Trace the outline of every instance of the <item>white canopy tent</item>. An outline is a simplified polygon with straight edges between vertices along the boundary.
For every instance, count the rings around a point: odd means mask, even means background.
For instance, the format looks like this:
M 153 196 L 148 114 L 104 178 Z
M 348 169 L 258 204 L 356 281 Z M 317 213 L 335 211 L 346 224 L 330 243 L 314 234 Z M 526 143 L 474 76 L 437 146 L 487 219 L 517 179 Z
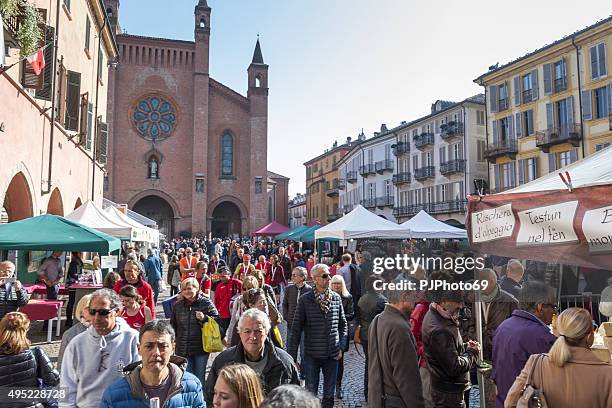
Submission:
M 410 238 L 428 238 L 432 239 L 447 238 L 457 238 L 455 239 L 467 238 L 467 231 L 449 225 L 436 219 L 423 210 L 422 210 L 409 220 L 401 224 L 402 227 L 410 231 Z
M 343 240 L 354 238 L 370 238 L 393 239 L 404 239 L 409 237 L 410 231 L 395 223 L 378 216 L 364 208 L 363 206 L 358 205 L 350 212 L 339 219 L 315 231 L 315 239 L 332 238 Z
M 149 242 L 154 245 L 158 247 L 159 245 L 159 231 L 145 226 L 132 219 L 128 216 L 114 207 L 110 206 L 103 210 L 113 219 L 119 220 L 126 224 L 130 225 L 137 231 L 138 239 L 133 239 L 136 241 L 144 241 Z
M 64 217 L 70 220 L 77 222 L 86 226 L 92 228 L 123 240 L 128 240 L 132 239 L 133 228 L 128 224 L 124 223 L 119 220 L 115 220 L 93 202 L 90 200 L 83 204 L 71 213 Z

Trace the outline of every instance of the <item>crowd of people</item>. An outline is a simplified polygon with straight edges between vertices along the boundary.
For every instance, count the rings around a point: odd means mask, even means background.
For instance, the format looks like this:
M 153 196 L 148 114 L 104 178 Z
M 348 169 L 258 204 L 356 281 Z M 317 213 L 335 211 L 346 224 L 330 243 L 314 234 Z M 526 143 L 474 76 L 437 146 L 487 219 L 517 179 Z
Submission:
M 351 341 L 364 349 L 363 393 L 370 407 L 465 407 L 483 398 L 487 407 L 516 407 L 530 389 L 554 407 L 612 407 L 612 367 L 589 351 L 596 333 L 590 311 L 571 307 L 559 313 L 555 291 L 542 281 L 525 279 L 523 263 L 509 259 L 502 269 L 494 266 L 472 271 L 470 278 L 489 283 L 479 294 L 447 290 L 414 290 L 404 283 L 425 280 L 465 280 L 451 270 L 389 270 L 381 275 L 373 274 L 368 252 L 342 253 L 331 265 L 316 262 L 289 242 L 175 239 L 141 258 L 129 247 L 123 254 L 116 273 L 107 273 L 104 287 L 76 302 L 72 295 L 69 328 L 65 332 L 55 367 L 41 348 L 30 348 L 28 318 L 17 310 L 29 301 L 21 283 L 14 279 L 14 264 L 0 262 L 0 386 L 58 386 L 67 393 L 57 400 L 60 407 L 116 407 L 147 406 L 152 400 L 165 407 L 334 407 L 334 400 L 343 398 L 344 357 Z M 58 252 L 54 252 L 39 273 L 48 288 L 46 296 L 57 297 L 57 285 L 64 275 Z M 224 347 L 207 370 L 210 353 L 204 350 L 203 326 L 214 322 L 218 325 Z M 169 320 L 156 316 L 156 306 L 166 283 L 173 298 Z M 68 268 L 66 283 L 78 281 L 80 256 L 76 255 Z M 377 290 L 377 280 L 396 284 L 393 290 Z M 483 304 L 479 320 L 474 304 L 477 295 Z M 482 345 L 477 339 L 477 322 L 482 321 Z M 287 334 L 284 339 L 278 326 L 286 322 Z M 322 381 L 321 400 L 316 398 Z

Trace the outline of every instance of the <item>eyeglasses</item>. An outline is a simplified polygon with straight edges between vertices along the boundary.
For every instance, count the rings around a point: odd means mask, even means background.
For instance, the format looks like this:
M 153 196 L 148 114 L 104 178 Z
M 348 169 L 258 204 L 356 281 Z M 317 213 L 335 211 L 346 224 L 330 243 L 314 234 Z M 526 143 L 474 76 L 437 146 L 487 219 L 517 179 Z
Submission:
M 327 273 L 323 274 L 319 277 L 325 279 L 330 279 L 331 277 L 331 275 Z
M 553 311 L 557 312 L 559 310 L 559 306 L 558 308 L 557 304 L 543 304 L 543 306 L 551 307 L 549 308 L 553 309 Z
M 91 316 L 95 316 L 97 314 L 104 317 L 109 315 L 112 312 L 116 310 L 116 309 L 112 308 L 114 309 L 89 309 L 89 312 Z

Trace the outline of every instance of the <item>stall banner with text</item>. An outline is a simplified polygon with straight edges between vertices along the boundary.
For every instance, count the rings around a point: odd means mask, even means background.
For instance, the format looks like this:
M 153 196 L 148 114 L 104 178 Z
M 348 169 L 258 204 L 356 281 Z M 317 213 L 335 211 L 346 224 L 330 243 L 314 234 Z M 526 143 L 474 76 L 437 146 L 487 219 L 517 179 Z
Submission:
M 484 196 L 470 196 L 466 224 L 472 249 L 478 253 L 556 263 L 562 263 L 602 269 L 612 269 L 612 185 L 575 188 L 572 193 L 560 190 L 527 193 L 499 194 Z

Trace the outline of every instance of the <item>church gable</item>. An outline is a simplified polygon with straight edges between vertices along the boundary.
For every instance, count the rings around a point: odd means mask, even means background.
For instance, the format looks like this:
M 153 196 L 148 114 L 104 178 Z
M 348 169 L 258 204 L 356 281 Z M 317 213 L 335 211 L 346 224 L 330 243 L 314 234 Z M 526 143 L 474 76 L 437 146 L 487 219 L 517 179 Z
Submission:
M 210 87 L 211 95 L 218 96 L 224 99 L 231 104 L 241 108 L 248 111 L 249 107 L 249 99 L 235 91 L 230 88 L 211 78 L 210 81 Z

